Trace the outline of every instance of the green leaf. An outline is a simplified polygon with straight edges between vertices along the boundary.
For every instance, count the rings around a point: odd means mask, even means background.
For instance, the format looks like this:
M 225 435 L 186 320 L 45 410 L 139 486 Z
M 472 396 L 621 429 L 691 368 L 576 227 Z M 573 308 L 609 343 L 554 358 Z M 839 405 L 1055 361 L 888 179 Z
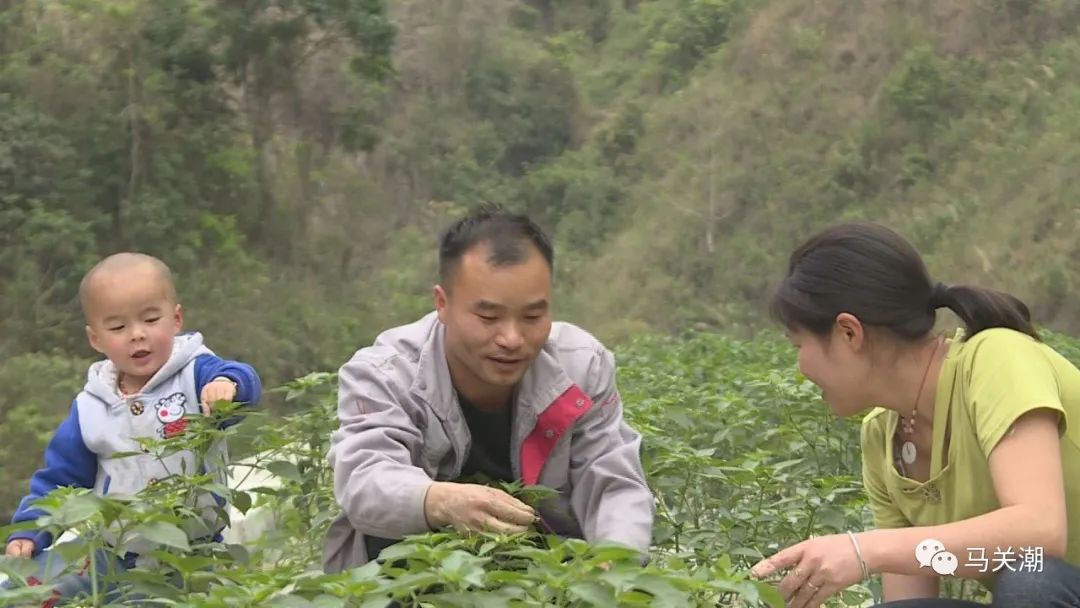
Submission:
M 10 590 L 6 590 L 0 589 L 0 606 L 40 605 L 52 596 L 51 588 L 41 585 L 29 587 L 22 587 Z
M 270 606 L 285 608 L 311 608 L 313 603 L 302 597 L 293 595 L 292 595 L 274 597 L 268 604 Z
M 247 548 L 239 544 L 230 544 L 226 545 L 228 553 L 229 553 L 233 560 L 242 565 L 248 565 L 250 561 L 250 554 Z
M 295 482 L 301 482 L 302 478 L 297 465 L 291 462 L 285 461 L 274 461 L 266 464 L 266 469 L 276 476 Z
M 0 555 L 0 572 L 13 579 L 24 579 L 34 574 L 38 568 L 37 564 L 31 559 L 21 558 L 5 555 Z
M 570 596 L 591 606 L 617 608 L 618 604 L 614 595 L 611 589 L 599 583 L 591 581 L 572 584 L 567 591 Z
M 64 501 L 59 508 L 52 512 L 48 518 L 49 525 L 69 528 L 91 519 L 102 512 L 104 508 L 104 501 L 93 495 L 85 494 L 71 497 Z
M 647 592 L 653 596 L 650 605 L 661 607 L 681 607 L 686 605 L 689 599 L 688 594 L 675 588 L 668 580 L 653 574 L 643 574 L 635 580 L 635 586 Z
M 442 574 L 448 578 L 459 580 L 474 587 L 483 587 L 484 570 L 483 565 L 489 562 L 488 558 L 479 557 L 463 551 L 458 550 L 453 552 L 442 561 L 439 569 Z
M 316 597 L 311 600 L 310 604 L 312 608 L 340 608 L 346 606 L 348 601 L 347 598 L 339 598 L 324 594 Z
M 154 551 L 152 554 L 163 562 L 171 565 L 179 571 L 183 573 L 190 573 L 202 569 L 208 568 L 220 562 L 220 560 L 214 557 L 194 555 L 187 556 L 181 555 L 176 555 L 163 551 Z
M 761 599 L 769 604 L 773 608 L 784 608 L 786 604 L 783 597 L 774 585 L 759 581 L 751 581 L 758 592 Z
M 54 552 L 67 563 L 76 563 L 88 557 L 96 548 L 93 544 L 93 540 L 88 541 L 86 538 L 80 537 L 72 541 L 55 544 L 50 550 Z
M 730 551 L 730 555 L 735 556 L 743 556 L 758 560 L 764 559 L 765 556 L 758 550 L 750 547 L 741 547 L 734 550 Z
M 190 550 L 190 548 L 187 536 L 180 528 L 173 524 L 161 521 L 145 522 L 139 525 L 134 528 L 133 533 L 144 536 L 153 542 L 183 550 Z
M 534 507 L 545 501 L 556 498 L 560 495 L 557 490 L 545 486 L 537 485 L 530 485 L 518 490 L 516 495 L 521 500 L 527 504 Z
M 237 490 L 232 492 L 231 497 L 231 503 L 240 513 L 247 514 L 253 503 L 251 496 L 248 492 Z

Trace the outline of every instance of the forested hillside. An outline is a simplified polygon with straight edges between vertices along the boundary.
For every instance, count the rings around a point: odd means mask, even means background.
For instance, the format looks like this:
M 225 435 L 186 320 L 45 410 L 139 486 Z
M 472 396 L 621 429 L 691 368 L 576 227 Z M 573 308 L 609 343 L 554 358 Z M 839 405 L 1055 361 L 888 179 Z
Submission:
M 189 328 L 203 331 L 214 351 L 253 361 L 270 387 L 311 371 L 332 371 L 379 330 L 427 311 L 434 274 L 434 240 L 440 227 L 466 207 L 489 201 L 528 211 L 548 228 L 557 242 L 558 316 L 583 323 L 613 345 L 642 334 L 677 333 L 688 327 L 748 336 L 765 323 L 762 303 L 795 243 L 821 225 L 847 217 L 890 222 L 922 247 L 937 279 L 1009 289 L 1029 302 L 1041 323 L 1064 332 L 1079 332 L 1080 207 L 1077 203 L 1080 117 L 1080 6 L 1065 1 L 967 0 L 888 3 L 833 0 L 346 0 L 0 0 L 0 430 L 0 514 L 11 508 L 53 427 L 82 384 L 90 357 L 75 296 L 81 274 L 103 254 L 131 247 L 159 255 L 175 270 Z M 291 407 L 271 395 L 267 404 L 279 413 Z

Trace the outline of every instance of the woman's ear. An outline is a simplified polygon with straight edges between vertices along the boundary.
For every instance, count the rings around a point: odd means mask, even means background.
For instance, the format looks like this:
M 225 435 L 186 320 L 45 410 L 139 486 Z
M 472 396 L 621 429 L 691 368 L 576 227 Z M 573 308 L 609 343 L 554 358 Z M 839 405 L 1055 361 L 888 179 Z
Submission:
M 838 339 L 855 351 L 859 351 L 863 348 L 866 337 L 864 328 L 858 318 L 849 313 L 841 313 L 837 315 L 834 325 L 834 339 Z

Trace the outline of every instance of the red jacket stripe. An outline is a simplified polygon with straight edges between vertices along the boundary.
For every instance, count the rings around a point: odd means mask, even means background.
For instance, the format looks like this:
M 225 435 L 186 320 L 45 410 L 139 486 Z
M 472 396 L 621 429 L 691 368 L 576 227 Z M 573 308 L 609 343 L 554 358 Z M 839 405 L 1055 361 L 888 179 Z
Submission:
M 592 400 L 576 385 L 572 385 L 541 413 L 534 428 L 521 445 L 521 466 L 523 482 L 527 485 L 536 484 L 544 464 L 563 434 L 572 427 L 576 420 L 586 413 L 593 404 Z

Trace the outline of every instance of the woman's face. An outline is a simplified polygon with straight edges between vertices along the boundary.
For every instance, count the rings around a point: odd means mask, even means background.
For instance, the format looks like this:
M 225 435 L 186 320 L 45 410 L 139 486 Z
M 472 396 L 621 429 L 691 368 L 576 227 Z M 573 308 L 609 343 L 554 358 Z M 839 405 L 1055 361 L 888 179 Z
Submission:
M 871 365 L 868 357 L 861 347 L 863 335 L 860 328 L 854 331 L 838 323 L 829 334 L 819 335 L 800 329 L 791 328 L 787 332 L 788 338 L 797 349 L 799 370 L 822 391 L 822 398 L 836 416 L 847 417 L 855 415 L 874 405 L 870 396 L 873 384 L 870 380 Z

